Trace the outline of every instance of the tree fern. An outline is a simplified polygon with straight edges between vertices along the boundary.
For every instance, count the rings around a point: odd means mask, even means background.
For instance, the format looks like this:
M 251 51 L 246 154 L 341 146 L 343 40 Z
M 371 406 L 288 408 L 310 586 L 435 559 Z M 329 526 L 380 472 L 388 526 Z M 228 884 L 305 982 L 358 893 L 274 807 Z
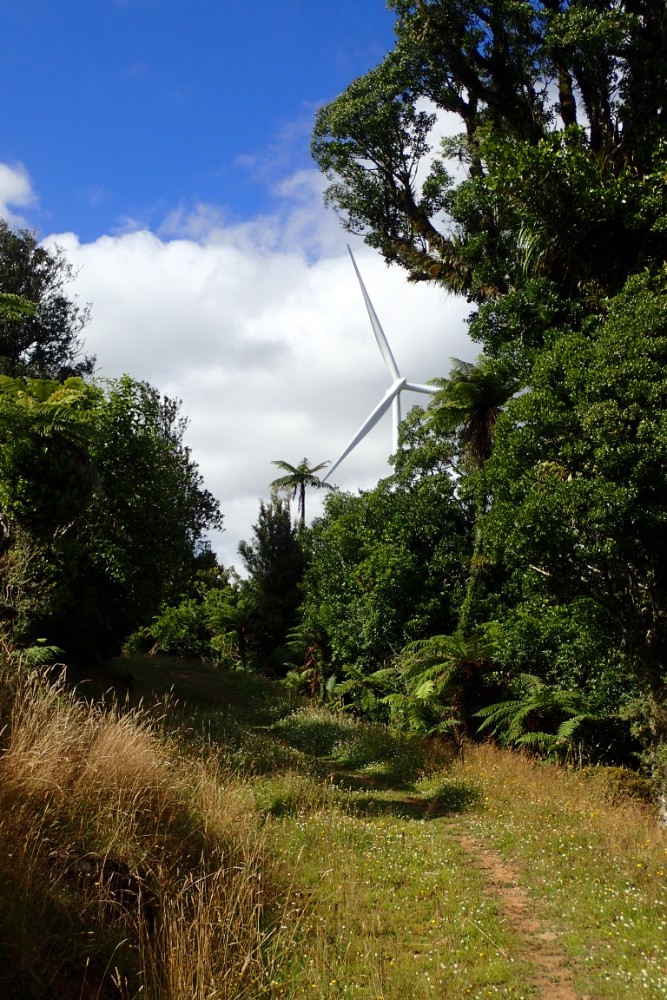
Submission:
M 478 728 L 478 733 L 489 732 L 504 745 L 536 749 L 544 753 L 567 752 L 572 746 L 574 738 L 583 723 L 596 717 L 586 709 L 583 693 L 550 687 L 535 675 L 523 674 L 517 679 L 518 697 L 485 707 L 474 714 L 482 721 Z
M 386 692 L 383 701 L 389 707 L 392 718 L 409 728 L 424 732 L 455 733 L 460 739 L 466 727 L 466 708 L 472 691 L 478 687 L 480 677 L 490 668 L 491 662 L 488 644 L 483 636 L 464 638 L 459 635 L 437 635 L 407 644 L 396 658 L 391 668 L 385 668 L 371 675 L 371 680 Z

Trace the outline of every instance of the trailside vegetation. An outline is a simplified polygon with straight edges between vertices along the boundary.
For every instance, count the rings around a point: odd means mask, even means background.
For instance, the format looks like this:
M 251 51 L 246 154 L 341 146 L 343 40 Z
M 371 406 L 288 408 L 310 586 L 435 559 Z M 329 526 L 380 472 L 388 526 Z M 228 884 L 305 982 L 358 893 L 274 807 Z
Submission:
M 317 112 L 312 153 L 329 182 L 325 198 L 344 224 L 415 281 L 431 281 L 471 302 L 470 333 L 484 351 L 474 365 L 455 361 L 451 373 L 433 372 L 437 395 L 407 421 L 395 468 L 412 465 L 410 491 L 428 491 L 441 468 L 452 489 L 439 508 L 444 537 L 459 544 L 458 577 L 448 567 L 434 586 L 443 604 L 414 630 L 438 547 L 433 545 L 411 578 L 405 538 L 430 535 L 420 503 L 406 502 L 397 520 L 384 516 L 378 540 L 369 511 L 384 497 L 398 504 L 401 487 L 390 480 L 360 497 L 331 496 L 312 530 L 311 566 L 305 575 L 303 613 L 309 623 L 318 605 L 320 670 L 341 679 L 354 672 L 356 682 L 331 689 L 347 707 L 378 709 L 421 730 L 494 733 L 495 739 L 572 760 L 641 760 L 663 786 L 667 783 L 667 581 L 664 570 L 667 539 L 667 466 L 664 381 L 667 285 L 667 21 L 664 4 L 650 0 L 388 0 L 396 16 L 396 44 L 382 63 Z M 442 121 L 458 123 L 458 134 L 439 138 Z M 385 586 L 394 558 L 397 593 Z M 376 643 L 362 644 L 374 620 Z M 349 512 L 364 510 L 355 524 Z
M 151 620 L 164 602 L 176 599 L 192 576 L 195 551 L 206 528 L 221 524 L 218 504 L 203 486 L 198 469 L 182 439 L 185 423 L 179 414 L 179 405 L 147 384 L 125 377 L 102 386 L 91 386 L 78 377 L 59 381 L 0 376 L 0 622 L 14 643 L 27 645 L 44 635 L 71 656 L 102 656 L 118 650 L 127 633 Z
M 82 356 L 80 336 L 89 313 L 66 294 L 74 271 L 61 250 L 42 247 L 33 232 L 13 230 L 0 220 L 0 630 L 8 643 L 25 647 L 44 636 L 68 657 L 98 658 L 119 650 L 128 633 L 149 623 L 165 602 L 173 602 L 192 582 L 205 531 L 221 524 L 219 505 L 209 493 L 183 439 L 187 421 L 180 413 L 180 402 L 129 376 L 109 381 L 93 380 L 94 358 Z

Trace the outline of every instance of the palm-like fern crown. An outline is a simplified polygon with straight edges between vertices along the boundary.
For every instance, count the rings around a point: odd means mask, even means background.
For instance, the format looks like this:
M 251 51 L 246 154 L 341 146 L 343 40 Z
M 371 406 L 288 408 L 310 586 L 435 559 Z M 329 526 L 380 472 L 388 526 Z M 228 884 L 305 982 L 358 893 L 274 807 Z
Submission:
M 331 484 L 324 482 L 316 475 L 329 464 L 328 460 L 313 467 L 309 466 L 309 461 L 305 456 L 299 464 L 295 466 L 282 460 L 273 460 L 272 464 L 288 474 L 274 480 L 271 484 L 272 491 L 277 492 L 282 491 L 290 494 L 292 499 L 299 497 L 298 509 L 302 520 L 305 520 L 305 491 L 307 487 L 318 489 L 322 488 L 331 489 Z
M 430 423 L 440 434 L 458 433 L 462 452 L 476 466 L 480 468 L 491 454 L 493 439 L 493 428 L 502 407 L 518 388 L 518 381 L 514 376 L 497 368 L 491 360 L 481 357 L 475 364 L 453 358 L 453 367 L 448 378 L 432 380 L 439 390 L 430 406 Z

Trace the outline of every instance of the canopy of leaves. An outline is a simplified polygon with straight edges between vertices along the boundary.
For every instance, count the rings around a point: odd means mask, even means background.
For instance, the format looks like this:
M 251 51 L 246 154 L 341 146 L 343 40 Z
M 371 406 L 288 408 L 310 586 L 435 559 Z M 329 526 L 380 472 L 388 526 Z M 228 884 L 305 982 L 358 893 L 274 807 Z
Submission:
M 74 375 L 91 375 L 95 365 L 95 357 L 82 356 L 80 335 L 88 319 L 88 310 L 67 297 L 65 289 L 74 276 L 73 269 L 60 249 L 48 250 L 40 245 L 35 234 L 25 230 L 14 232 L 4 220 L 0 220 L 0 343 L 0 372 L 12 376 L 26 375 L 38 378 L 62 379 Z
M 627 674 L 636 669 L 654 687 L 662 688 L 667 651 L 667 520 L 667 385 L 664 375 L 667 358 L 667 302 L 665 276 L 633 278 L 611 304 L 607 321 L 587 334 L 564 334 L 550 350 L 543 351 L 535 364 L 531 391 L 509 403 L 496 428 L 497 446 L 487 466 L 494 499 L 483 521 L 488 556 L 502 563 L 508 573 L 505 598 L 520 609 L 524 602 L 547 621 L 546 608 L 589 601 L 588 619 L 592 629 L 625 659 Z M 595 672 L 601 664 L 588 661 L 588 671 Z
M 89 386 L 75 377 L 63 382 L 2 377 L 0 381 L 0 577 L 1 585 L 0 617 L 19 639 L 47 634 L 68 652 L 107 652 L 117 648 L 127 633 L 156 614 L 163 600 L 176 598 L 192 575 L 194 550 L 205 528 L 220 526 L 221 518 L 216 500 L 204 489 L 199 472 L 182 440 L 185 425 L 177 402 L 161 396 L 153 387 L 125 377 L 102 388 Z
M 329 651 L 330 663 L 335 670 L 356 668 L 366 675 L 374 671 L 410 640 L 452 627 L 463 581 L 468 543 L 466 510 L 455 498 L 452 480 L 445 471 L 416 477 L 403 472 L 381 482 L 374 490 L 355 495 L 333 493 L 327 498 L 325 515 L 314 522 L 309 539 L 310 563 L 304 579 L 303 621 L 310 633 L 321 636 Z
M 346 228 L 360 234 L 388 260 L 406 268 L 413 280 L 436 280 L 480 305 L 498 301 L 539 278 L 561 300 L 575 299 L 594 311 L 602 296 L 618 293 L 629 275 L 663 260 L 667 216 L 665 150 L 667 135 L 667 18 L 660 0 L 389 0 L 396 15 L 397 44 L 380 66 L 351 84 L 345 92 L 318 112 L 313 135 L 312 153 L 331 183 L 325 198 L 338 212 Z M 456 114 L 461 122 L 461 135 L 431 149 L 437 112 Z M 487 343 L 485 327 L 477 323 L 476 334 Z

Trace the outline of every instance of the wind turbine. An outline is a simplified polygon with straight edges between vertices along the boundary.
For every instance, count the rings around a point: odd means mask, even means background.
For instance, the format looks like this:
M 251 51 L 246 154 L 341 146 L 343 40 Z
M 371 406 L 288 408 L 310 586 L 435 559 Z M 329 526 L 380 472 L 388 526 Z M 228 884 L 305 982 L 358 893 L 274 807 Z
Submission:
M 377 343 L 392 380 L 382 399 L 373 410 L 340 455 L 327 471 L 322 481 L 326 482 L 335 470 L 358 444 L 378 422 L 389 408 L 392 408 L 393 435 L 392 440 L 393 445 L 392 454 L 398 450 L 399 440 L 399 427 L 401 420 L 401 403 L 400 396 L 403 391 L 409 391 L 432 395 L 438 390 L 432 386 L 409 382 L 400 372 L 365 287 L 351 250 L 348 244 L 348 249 L 361 289 Z

